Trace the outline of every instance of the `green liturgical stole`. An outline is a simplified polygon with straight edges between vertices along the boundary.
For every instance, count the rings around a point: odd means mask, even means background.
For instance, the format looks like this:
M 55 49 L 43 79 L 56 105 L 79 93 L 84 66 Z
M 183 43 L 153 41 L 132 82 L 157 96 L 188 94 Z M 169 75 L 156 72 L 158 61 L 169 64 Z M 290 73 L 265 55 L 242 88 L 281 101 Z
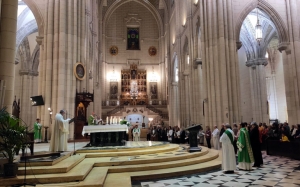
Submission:
M 226 130 L 225 132 L 226 134 L 229 138 L 233 146 L 233 143 L 234 145 L 232 133 L 230 131 Z

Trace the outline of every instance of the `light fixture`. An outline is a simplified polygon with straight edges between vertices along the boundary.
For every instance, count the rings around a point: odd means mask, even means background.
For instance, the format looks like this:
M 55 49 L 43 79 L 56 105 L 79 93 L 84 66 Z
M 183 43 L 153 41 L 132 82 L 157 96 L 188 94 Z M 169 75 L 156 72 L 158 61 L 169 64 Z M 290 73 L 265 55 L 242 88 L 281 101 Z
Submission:
M 157 82 L 158 81 L 157 77 L 154 72 L 154 68 L 152 65 L 152 75 L 149 82 Z
M 114 66 L 113 67 L 113 71 L 110 77 L 110 82 L 117 82 L 117 77 L 115 73 Z
M 190 58 L 188 54 L 187 55 L 187 64 L 189 64 Z
M 256 39 L 259 45 L 260 45 L 260 43 L 262 39 L 262 27 L 259 22 L 258 7 L 257 8 L 257 23 L 255 27 L 255 29 Z

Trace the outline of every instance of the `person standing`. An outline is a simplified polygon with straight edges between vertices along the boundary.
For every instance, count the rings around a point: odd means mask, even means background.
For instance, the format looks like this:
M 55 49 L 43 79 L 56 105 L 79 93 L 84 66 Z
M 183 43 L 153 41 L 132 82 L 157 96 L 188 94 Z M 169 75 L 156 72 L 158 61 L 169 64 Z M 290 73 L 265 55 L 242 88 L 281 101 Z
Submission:
M 241 123 L 239 129 L 240 127 L 240 132 L 239 137 L 237 142 L 238 152 L 238 168 L 244 170 L 252 170 L 252 163 L 254 163 L 254 159 L 252 149 L 250 142 L 250 139 L 249 134 L 246 128 L 247 124 L 248 123 Z
M 252 128 L 250 132 L 250 140 L 253 153 L 255 163 L 254 161 L 254 163 L 253 167 L 260 167 L 263 163 L 262 155 L 261 150 L 261 144 L 260 139 L 259 128 L 256 122 L 252 122 Z
M 88 125 L 95 125 L 95 113 L 94 112 L 89 116 L 88 121 Z
M 204 144 L 204 140 L 205 132 L 204 134 L 203 129 L 202 126 L 198 133 L 197 137 L 199 140 L 199 144 L 202 145 Z
M 133 130 L 133 141 L 140 141 L 140 128 L 139 130 L 138 125 L 135 125 L 134 129 Z
M 67 151 L 67 143 L 69 131 L 69 125 L 70 119 L 68 119 L 64 120 L 63 114 L 64 116 L 65 112 L 64 110 L 60 110 L 60 112 L 56 114 L 55 118 L 55 122 L 52 129 L 52 133 L 51 138 L 49 150 L 51 152 L 60 152 Z
M 237 146 L 238 132 L 239 131 L 237 125 L 238 124 L 234 124 L 233 126 L 233 130 L 232 130 L 234 133 L 234 149 L 236 155 L 237 153 Z
M 211 141 L 210 143 L 211 139 L 211 133 L 210 128 L 211 127 L 207 126 L 206 127 L 205 137 L 207 142 L 207 147 L 210 148 L 211 148 Z
M 219 139 L 220 141 L 219 131 L 217 125 L 214 126 L 214 131 L 212 133 L 214 148 L 214 149 L 219 150 L 220 148 L 220 144 Z
M 36 143 L 40 143 L 42 138 L 41 137 L 41 131 L 42 125 L 40 124 L 40 120 L 41 119 L 37 118 L 35 123 L 34 124 L 34 142 Z
M 230 125 L 228 124 L 225 125 L 225 130 L 223 134 L 220 138 L 220 141 L 222 144 L 223 145 L 222 150 L 223 155 L 222 156 L 222 169 L 224 170 L 225 174 L 232 174 L 236 168 L 236 161 L 234 149 L 234 132 L 230 129 Z

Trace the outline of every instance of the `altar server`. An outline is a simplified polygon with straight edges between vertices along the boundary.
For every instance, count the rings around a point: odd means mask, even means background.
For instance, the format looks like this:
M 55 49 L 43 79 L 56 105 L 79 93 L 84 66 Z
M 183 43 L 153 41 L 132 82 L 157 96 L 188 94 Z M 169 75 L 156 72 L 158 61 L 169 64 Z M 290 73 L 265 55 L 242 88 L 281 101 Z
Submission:
M 215 125 L 214 128 L 215 128 L 213 132 L 212 133 L 213 139 L 214 149 L 219 150 L 220 146 L 219 139 L 220 139 L 219 132 L 217 125 Z
M 37 118 L 35 123 L 34 124 L 34 142 L 37 143 L 41 142 L 41 131 L 42 125 L 40 124 L 40 120 L 41 119 Z
M 133 140 L 136 141 L 140 141 L 140 128 L 139 130 L 138 125 L 135 125 L 135 128 L 133 130 Z
M 64 120 L 63 114 L 64 116 L 65 112 L 66 111 L 62 110 L 60 112 L 56 114 L 55 118 L 55 122 L 52 129 L 52 133 L 51 138 L 49 151 L 52 152 L 60 152 L 67 151 L 67 143 L 69 131 L 69 123 L 70 119 L 68 119 Z
M 232 130 L 230 129 L 230 125 L 228 124 L 225 125 L 225 130 L 221 137 L 220 136 L 220 141 L 222 144 L 222 154 L 223 152 L 222 159 L 222 168 L 226 174 L 233 173 L 236 168 L 236 159 L 234 149 L 234 145 L 233 147 L 234 141 L 234 134 Z

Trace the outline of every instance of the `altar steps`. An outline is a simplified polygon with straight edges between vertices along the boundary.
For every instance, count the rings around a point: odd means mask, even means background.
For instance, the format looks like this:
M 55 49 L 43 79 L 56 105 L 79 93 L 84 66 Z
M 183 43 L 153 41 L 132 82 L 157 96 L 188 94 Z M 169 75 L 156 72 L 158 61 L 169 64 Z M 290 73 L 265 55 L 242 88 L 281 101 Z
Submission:
M 47 167 L 43 166 L 37 166 L 33 167 L 32 164 L 33 163 L 27 163 L 26 172 L 27 175 L 47 174 L 58 173 L 66 173 L 69 171 L 85 159 L 85 155 L 76 155 L 70 156 L 69 154 L 69 157 L 63 160 L 58 164 L 56 164 L 52 166 Z M 19 167 L 18 171 L 18 175 L 24 175 L 25 171 L 25 167 Z
M 221 165 L 221 161 L 219 155 L 219 151 L 213 150 L 203 147 L 201 152 L 187 153 L 187 147 L 174 144 L 142 148 L 131 150 L 122 149 L 117 151 L 113 149 L 109 151 L 102 151 L 102 153 L 80 153 L 64 159 L 52 166 L 32 166 L 27 169 L 26 183 L 34 183 L 38 186 L 74 186 L 121 187 L 131 187 L 131 180 L 141 180 L 157 178 L 164 178 L 202 172 L 214 169 L 219 169 Z M 0 178 L 0 186 L 10 186 L 16 184 L 22 184 L 24 178 L 25 168 L 20 167 L 18 177 L 7 179 Z M 119 156 L 120 153 L 126 155 L 124 156 Z

